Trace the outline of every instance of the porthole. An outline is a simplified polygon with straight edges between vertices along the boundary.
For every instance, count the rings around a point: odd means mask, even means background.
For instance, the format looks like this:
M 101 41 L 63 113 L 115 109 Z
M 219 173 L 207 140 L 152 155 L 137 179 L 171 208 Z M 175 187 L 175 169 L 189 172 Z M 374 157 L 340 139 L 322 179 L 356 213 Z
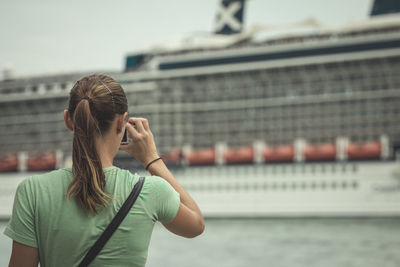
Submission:
M 219 184 L 219 182 L 216 186 L 217 191 L 222 191 L 224 189 L 222 184 Z
M 331 184 L 331 188 L 334 189 L 336 189 L 337 185 L 336 182 L 332 182 Z
M 236 183 L 235 185 L 235 189 L 236 191 L 240 191 L 240 187 L 241 188 L 239 183 Z
M 301 183 L 301 187 L 304 191 L 307 187 L 307 184 L 304 182 Z
M 315 182 L 313 181 L 311 184 L 311 189 L 315 190 L 316 188 L 317 187 Z
M 346 172 L 346 165 L 344 163 L 342 166 L 342 172 Z
M 342 183 L 342 188 L 345 189 L 347 188 L 347 183 L 348 182 L 344 181 Z
M 311 168 L 311 173 L 313 173 L 314 174 L 316 170 L 315 167 L 315 165 L 312 165 Z
M 353 172 L 357 172 L 357 165 L 355 164 L 353 164 L 352 167 Z
M 255 184 L 257 183 L 253 184 L 253 189 L 256 191 L 260 190 L 261 186 L 260 184 Z
M 249 189 L 249 185 L 246 183 L 242 186 L 245 191 L 248 191 Z
M 263 184 L 263 188 L 265 191 L 268 190 L 268 185 L 269 184 L 265 183 Z
M 292 190 L 296 190 L 297 188 L 297 184 L 296 183 L 292 183 L 292 187 L 291 185 L 292 189 Z
M 271 186 L 272 191 L 273 190 L 276 190 L 277 188 L 277 184 L 275 183 L 274 182 Z

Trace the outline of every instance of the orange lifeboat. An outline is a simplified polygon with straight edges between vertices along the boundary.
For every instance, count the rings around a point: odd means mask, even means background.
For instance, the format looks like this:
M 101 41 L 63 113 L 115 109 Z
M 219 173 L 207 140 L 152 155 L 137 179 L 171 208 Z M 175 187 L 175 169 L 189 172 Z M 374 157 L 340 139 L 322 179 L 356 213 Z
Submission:
M 160 155 L 162 159 L 165 163 L 166 164 L 178 164 L 180 162 L 181 156 L 182 154 L 180 149 L 178 148 L 174 149 L 169 153 Z
M 192 165 L 208 165 L 215 164 L 216 153 L 214 148 L 208 148 L 206 149 L 191 151 L 186 155 L 186 159 L 189 164 Z
M 0 172 L 8 172 L 17 171 L 18 167 L 18 159 L 16 155 L 12 154 L 2 154 L 4 155 L 0 155 Z
M 376 142 L 355 143 L 350 143 L 347 147 L 347 155 L 349 159 L 377 159 L 381 157 L 381 151 L 382 151 L 380 143 L 375 141 Z
M 55 154 L 48 152 L 40 152 L 38 153 L 30 154 L 27 160 L 27 169 L 31 171 L 35 171 L 50 170 L 55 169 L 56 165 L 56 158 Z
M 263 152 L 263 157 L 265 161 L 270 162 L 286 162 L 293 161 L 294 159 L 294 146 L 292 145 L 280 145 L 282 146 L 270 147 L 266 147 Z
M 240 147 L 242 148 L 234 149 L 226 149 L 224 153 L 224 159 L 226 163 L 231 164 L 250 163 L 252 163 L 254 159 L 254 151 L 253 147 Z
M 336 156 L 336 148 L 335 144 L 331 143 L 327 143 L 323 144 L 315 144 L 313 145 L 309 144 L 305 147 L 303 152 L 304 154 L 304 158 L 307 160 L 311 161 L 328 160 L 335 160 Z

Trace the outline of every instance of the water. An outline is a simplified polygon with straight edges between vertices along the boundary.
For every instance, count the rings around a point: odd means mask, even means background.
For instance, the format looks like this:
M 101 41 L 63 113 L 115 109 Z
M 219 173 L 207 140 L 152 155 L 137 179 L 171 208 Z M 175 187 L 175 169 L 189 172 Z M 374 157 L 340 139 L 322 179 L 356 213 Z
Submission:
M 166 230 L 159 223 L 155 227 L 149 250 L 147 267 L 165 266 L 184 267 L 207 267 L 211 266 L 228 267 L 266 266 L 281 267 L 396 267 L 400 266 L 400 218 L 398 219 L 242 219 L 206 220 L 206 231 L 201 236 L 194 239 L 187 239 L 173 235 Z M 11 242 L 6 236 L 0 235 L 0 266 L 7 266 L 11 248 Z M 3 221 L 0 225 L 1 233 L 4 229 L 5 224 Z

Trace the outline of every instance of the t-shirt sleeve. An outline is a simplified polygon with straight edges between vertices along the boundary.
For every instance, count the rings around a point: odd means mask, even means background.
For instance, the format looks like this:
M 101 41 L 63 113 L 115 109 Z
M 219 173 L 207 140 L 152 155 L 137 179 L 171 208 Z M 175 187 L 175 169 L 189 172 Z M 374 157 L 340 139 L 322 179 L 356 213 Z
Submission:
M 38 247 L 36 238 L 35 229 L 34 202 L 32 191 L 31 183 L 29 178 L 21 182 L 17 188 L 16 193 L 14 200 L 12 215 L 10 220 L 4 232 L 5 235 L 18 242 L 25 245 L 33 247 Z
M 178 211 L 180 204 L 180 194 L 174 190 L 174 188 L 164 179 L 160 177 L 155 176 L 146 177 L 146 179 L 149 184 L 151 197 L 153 203 L 151 203 L 152 208 L 155 219 L 161 222 L 168 222 L 172 221 L 175 217 Z

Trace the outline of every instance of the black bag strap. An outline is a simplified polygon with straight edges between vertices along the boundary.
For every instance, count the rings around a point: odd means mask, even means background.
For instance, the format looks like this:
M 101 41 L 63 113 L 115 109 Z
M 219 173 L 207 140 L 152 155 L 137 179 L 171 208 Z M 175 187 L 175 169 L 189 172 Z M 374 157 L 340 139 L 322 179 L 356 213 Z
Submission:
M 122 206 L 113 219 L 102 234 L 90 249 L 84 258 L 78 266 L 81 267 L 85 267 L 89 265 L 94 259 L 114 233 L 126 216 L 138 197 L 142 188 L 144 181 L 145 177 L 140 177 L 139 181 L 135 185 L 132 191 Z

